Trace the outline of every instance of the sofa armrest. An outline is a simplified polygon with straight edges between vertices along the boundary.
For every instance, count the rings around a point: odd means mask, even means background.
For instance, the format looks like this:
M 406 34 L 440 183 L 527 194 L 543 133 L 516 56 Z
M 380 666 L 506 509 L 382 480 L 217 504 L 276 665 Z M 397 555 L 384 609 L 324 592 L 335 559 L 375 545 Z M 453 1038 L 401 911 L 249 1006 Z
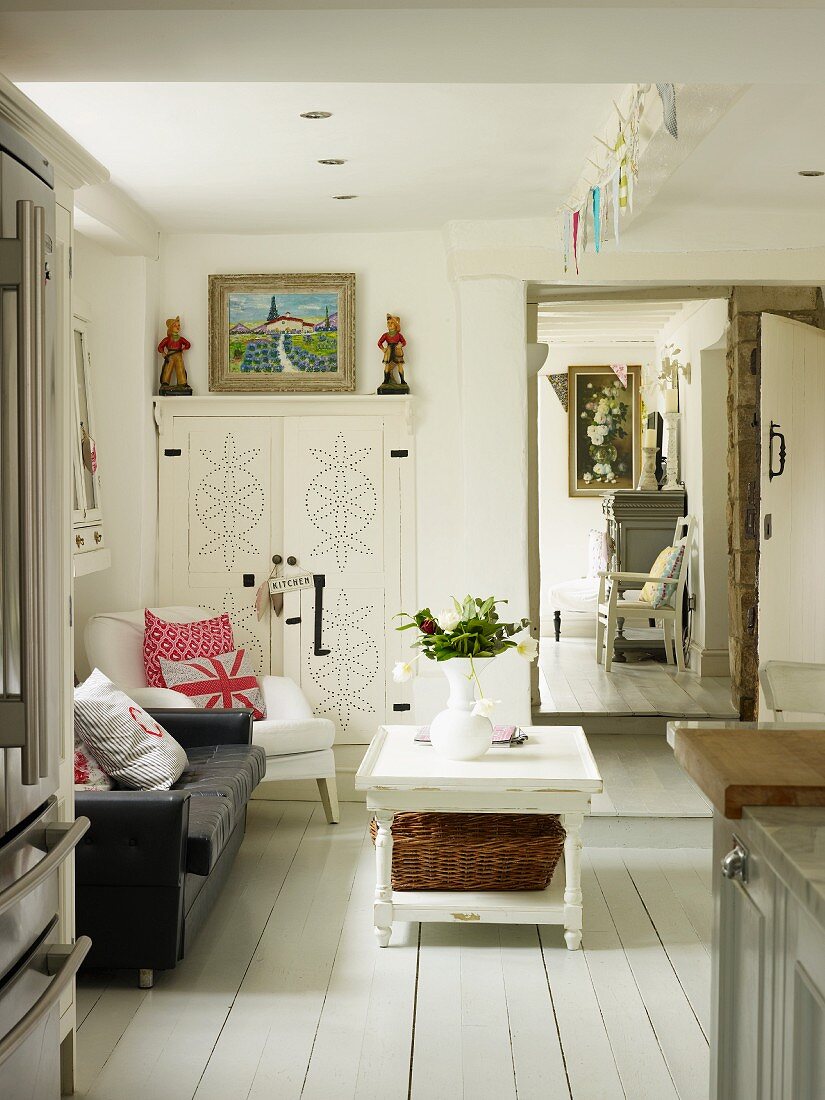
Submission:
M 252 741 L 253 712 L 248 709 L 194 709 L 152 709 L 148 711 L 185 750 L 201 747 L 228 744 L 249 745 Z
M 92 824 L 76 850 L 76 878 L 79 885 L 133 886 L 152 885 L 179 885 L 185 874 L 190 795 L 188 791 L 148 791 L 115 790 L 103 791 L 75 792 L 76 815 L 86 815 Z

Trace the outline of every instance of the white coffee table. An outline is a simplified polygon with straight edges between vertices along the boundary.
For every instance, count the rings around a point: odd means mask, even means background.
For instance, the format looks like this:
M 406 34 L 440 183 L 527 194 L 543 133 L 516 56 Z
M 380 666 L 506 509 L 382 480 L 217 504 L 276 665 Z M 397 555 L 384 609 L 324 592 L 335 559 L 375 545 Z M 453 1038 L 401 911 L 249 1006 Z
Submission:
M 374 918 L 375 935 L 381 948 L 389 945 L 393 920 L 547 924 L 563 924 L 566 946 L 573 951 L 581 945 L 582 901 L 580 869 L 581 827 L 593 794 L 603 791 L 603 784 L 582 728 L 573 726 L 525 727 L 528 743 L 515 747 L 494 747 L 478 761 L 456 762 L 439 757 L 430 745 L 414 741 L 417 726 L 384 726 L 374 736 L 355 778 L 355 788 L 365 792 L 367 809 L 377 822 Z M 559 814 L 566 833 L 563 859 L 547 889 L 539 891 L 393 891 L 391 887 L 392 823 L 396 811 L 482 812 Z

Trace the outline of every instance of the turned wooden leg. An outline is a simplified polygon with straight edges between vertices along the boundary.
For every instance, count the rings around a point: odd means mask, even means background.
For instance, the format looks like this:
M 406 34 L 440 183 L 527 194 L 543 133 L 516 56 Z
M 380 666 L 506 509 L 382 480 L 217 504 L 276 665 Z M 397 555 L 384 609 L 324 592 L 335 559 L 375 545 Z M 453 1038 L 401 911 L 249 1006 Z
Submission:
M 337 783 L 335 777 L 331 778 L 321 778 L 317 779 L 317 784 L 320 796 L 328 824 L 338 823 L 340 819 L 339 806 L 337 795 Z
M 566 835 L 564 846 L 565 874 L 564 911 L 564 937 L 568 950 L 576 950 L 581 946 L 582 932 L 581 849 L 582 845 L 580 833 L 583 821 L 583 814 L 564 814 L 561 819 Z
M 376 870 L 376 885 L 374 901 L 374 931 L 379 947 L 387 947 L 390 940 L 393 916 L 391 877 L 393 840 L 391 831 L 394 813 L 379 810 L 375 815 L 377 826 L 377 834 L 375 842 Z
M 561 614 L 559 610 L 555 610 L 554 613 L 554 629 L 556 643 L 560 640 L 561 622 Z

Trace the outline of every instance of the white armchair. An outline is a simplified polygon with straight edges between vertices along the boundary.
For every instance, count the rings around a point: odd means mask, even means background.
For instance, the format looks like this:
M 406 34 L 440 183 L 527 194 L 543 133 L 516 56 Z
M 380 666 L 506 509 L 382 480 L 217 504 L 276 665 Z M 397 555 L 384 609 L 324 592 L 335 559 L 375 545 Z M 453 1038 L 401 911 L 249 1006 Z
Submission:
M 328 822 L 333 823 L 339 820 L 333 744 L 336 729 L 330 720 L 314 716 L 308 702 L 297 684 L 290 678 L 266 675 L 260 681 L 266 707 L 266 718 L 253 722 L 253 742 L 266 750 L 267 769 L 264 781 L 315 779 Z M 144 610 L 104 613 L 92 616 L 87 623 L 84 638 L 87 657 L 91 666 L 98 668 L 143 707 L 194 708 L 192 700 L 172 689 L 147 687 L 143 660 Z M 193 622 L 207 617 L 204 608 L 182 607 L 152 608 L 158 616 L 168 622 Z
M 599 575 L 598 614 L 596 659 L 599 664 L 604 656 L 605 671 L 611 671 L 614 644 L 619 621 L 648 623 L 651 619 L 662 624 L 668 664 L 672 664 L 674 656 L 679 673 L 685 670 L 683 643 L 683 595 L 688 573 L 696 523 L 695 518 L 691 516 L 677 520 L 673 546 L 683 543 L 684 550 L 678 575 L 671 579 L 636 572 L 602 571 Z M 638 599 L 622 599 L 622 589 L 640 589 L 648 582 L 664 584 L 669 592 L 666 605 L 654 608 L 651 603 Z
M 587 576 L 555 584 L 548 590 L 548 603 L 553 608 L 555 641 L 559 642 L 561 633 L 561 616 L 562 612 L 593 618 L 597 612 L 600 572 L 607 569 L 609 553 L 607 533 L 603 530 L 591 529 L 588 538 L 588 571 Z

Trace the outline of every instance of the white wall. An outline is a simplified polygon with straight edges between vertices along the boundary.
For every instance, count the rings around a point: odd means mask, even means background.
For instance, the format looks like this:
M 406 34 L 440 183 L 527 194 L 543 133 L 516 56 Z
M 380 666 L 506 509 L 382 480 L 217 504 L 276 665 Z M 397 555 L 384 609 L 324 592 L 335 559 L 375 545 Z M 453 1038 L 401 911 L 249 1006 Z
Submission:
M 680 362 L 691 362 L 691 383 L 680 380 L 680 476 L 686 487 L 689 512 L 698 518 L 697 543 L 691 567 L 691 588 L 697 603 L 692 626 L 691 667 L 703 675 L 728 675 L 728 655 L 726 503 L 727 485 L 726 447 L 727 443 L 726 375 L 727 302 L 721 298 L 699 303 L 689 303 L 662 333 L 657 344 L 659 354 L 666 343 L 681 348 Z
M 541 610 L 542 634 L 552 631 L 553 610 L 547 596 L 551 585 L 583 576 L 586 572 L 588 532 L 593 528 L 605 528 L 600 497 L 570 498 L 568 486 L 568 417 L 545 375 L 566 372 L 569 365 L 601 365 L 617 362 L 644 364 L 655 358 L 653 344 L 550 348 L 545 364 L 535 383 L 538 387 L 538 441 L 539 529 L 541 572 Z
M 83 632 L 88 616 L 98 611 L 134 608 L 152 600 L 155 582 L 156 448 L 150 401 L 154 383 L 153 339 L 154 289 L 158 265 L 141 257 L 116 256 L 77 233 L 74 241 L 73 290 L 75 309 L 88 317 L 92 389 L 105 538 L 112 555 L 111 568 L 75 579 L 74 604 L 76 672 L 82 677 L 88 670 L 83 643 Z

